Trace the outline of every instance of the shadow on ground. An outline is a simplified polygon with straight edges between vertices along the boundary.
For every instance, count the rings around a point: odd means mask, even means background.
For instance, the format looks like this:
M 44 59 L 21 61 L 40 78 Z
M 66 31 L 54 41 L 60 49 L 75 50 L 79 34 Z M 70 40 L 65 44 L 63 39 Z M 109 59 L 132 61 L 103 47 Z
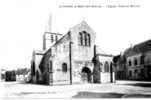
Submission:
M 125 94 L 113 93 L 102 93 L 90 92 L 86 92 L 82 91 L 84 92 L 77 92 L 79 93 L 71 98 L 120 98 Z
M 151 87 L 151 83 L 134 83 L 132 84 L 124 84 L 127 85 L 137 86 L 144 87 Z
M 92 92 L 88 92 L 82 91 L 84 92 L 77 92 L 79 93 L 71 98 L 151 98 L 151 95 L 137 94 L 128 94 L 114 93 L 100 93 Z

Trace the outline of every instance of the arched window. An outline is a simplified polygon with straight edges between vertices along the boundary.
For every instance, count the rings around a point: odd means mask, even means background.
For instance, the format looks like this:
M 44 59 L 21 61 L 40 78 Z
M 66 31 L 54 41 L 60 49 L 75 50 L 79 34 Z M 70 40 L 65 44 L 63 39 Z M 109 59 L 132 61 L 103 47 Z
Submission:
M 100 64 L 100 72 L 102 72 L 103 63 L 101 61 Z
M 140 64 L 144 64 L 144 60 L 145 56 L 143 54 L 140 58 Z
M 83 37 L 83 42 L 86 47 L 87 45 L 87 39 L 88 41 L 87 34 L 89 34 L 85 31 L 82 31 L 83 35 L 84 39 Z
M 92 45 L 91 44 L 91 38 L 89 33 L 88 35 L 88 46 Z
M 87 43 L 88 37 L 87 39 L 88 36 L 89 35 L 85 33 L 84 35 L 85 37 L 85 46 L 89 45 L 87 44 L 88 42 Z
M 82 33 L 83 41 L 82 39 L 83 43 L 83 46 L 85 46 L 85 33 L 83 31 Z
M 129 62 L 129 66 L 131 66 L 132 62 L 131 64 L 131 60 L 129 60 L 128 64 Z
M 78 44 L 83 45 L 83 36 L 81 32 L 79 32 L 79 41 L 80 43 Z
M 91 39 L 90 34 L 85 31 L 81 31 L 83 32 L 79 32 L 79 44 L 83 46 L 90 46 L 91 44 Z
M 62 70 L 63 72 L 67 72 L 67 65 L 68 64 L 64 63 L 62 65 Z
M 109 72 L 109 63 L 107 62 L 105 62 L 104 69 L 105 72 Z

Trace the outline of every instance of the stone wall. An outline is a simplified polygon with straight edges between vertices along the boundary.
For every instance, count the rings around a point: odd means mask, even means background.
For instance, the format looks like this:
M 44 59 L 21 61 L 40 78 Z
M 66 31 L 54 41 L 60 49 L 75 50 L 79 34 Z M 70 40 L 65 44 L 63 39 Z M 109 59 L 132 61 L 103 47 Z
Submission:
M 33 84 L 34 83 L 38 83 L 38 81 L 40 81 L 42 79 L 41 74 L 42 76 L 41 70 L 39 68 L 41 61 L 43 57 L 43 52 L 38 51 L 34 51 L 33 54 L 32 62 L 31 69 L 32 73 L 36 73 L 35 74 L 31 76 Z M 33 69 L 34 66 L 34 71 Z M 38 77 L 37 78 L 37 76 L 38 76 Z
M 99 60 L 101 64 L 100 65 L 101 69 L 100 74 L 100 82 L 103 83 L 110 83 L 111 81 L 111 77 L 112 79 L 112 81 L 115 82 L 115 74 L 116 73 L 112 72 L 111 71 L 111 67 L 112 66 L 112 71 L 113 71 L 113 67 L 115 66 L 112 65 L 111 66 L 112 63 L 112 61 L 113 57 L 109 55 L 101 55 L 100 53 L 99 58 Z M 105 64 L 109 63 L 108 64 L 108 65 Z M 107 67 L 109 68 L 106 68 Z
M 53 72 L 53 84 L 70 84 L 70 73 L 69 58 L 69 35 L 67 34 L 57 43 L 52 48 L 52 59 L 49 60 L 52 60 Z M 63 72 L 63 63 L 66 63 L 67 65 L 67 72 Z
M 87 67 L 90 68 L 91 72 L 92 72 L 93 67 L 92 60 L 94 52 L 93 50 L 95 39 L 95 32 L 85 23 L 87 22 L 83 22 L 79 24 L 70 29 L 68 33 L 57 42 L 52 48 L 52 56 L 53 56 L 51 60 L 52 60 L 53 64 L 53 84 L 69 84 L 70 82 L 70 67 L 69 56 L 69 52 L 70 48 L 69 47 L 69 43 L 72 42 L 71 47 L 71 52 L 72 70 L 72 79 L 73 83 L 81 83 L 81 75 L 82 69 L 83 67 Z M 86 31 L 90 34 L 91 38 L 91 45 L 89 46 L 83 46 L 79 45 L 79 32 L 81 32 L 82 31 Z M 65 63 L 66 63 L 68 68 L 67 67 L 67 72 L 62 72 L 62 64 Z

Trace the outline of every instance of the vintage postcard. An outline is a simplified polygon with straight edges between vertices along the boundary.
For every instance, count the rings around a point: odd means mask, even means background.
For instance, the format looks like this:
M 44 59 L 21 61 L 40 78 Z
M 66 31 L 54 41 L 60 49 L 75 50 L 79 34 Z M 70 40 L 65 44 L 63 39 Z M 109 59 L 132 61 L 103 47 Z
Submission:
M 110 98 L 114 99 L 121 98 L 119 99 L 128 98 L 151 98 L 151 19 L 150 6 L 151 2 L 143 0 L 7 0 L 3 1 L 0 1 L 0 43 L 1 47 L 0 52 L 0 65 L 1 93 L 0 98 L 5 100 L 10 99 L 85 99 L 99 99 Z

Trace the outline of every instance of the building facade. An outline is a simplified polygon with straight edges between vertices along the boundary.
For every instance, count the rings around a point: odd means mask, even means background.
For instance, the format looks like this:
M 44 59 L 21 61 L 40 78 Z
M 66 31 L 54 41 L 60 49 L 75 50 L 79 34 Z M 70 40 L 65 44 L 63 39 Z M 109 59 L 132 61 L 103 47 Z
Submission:
M 150 40 L 143 42 L 133 46 L 133 47 L 130 48 L 125 51 L 125 53 L 127 60 L 126 64 L 127 68 L 127 79 L 140 80 L 151 80 L 151 40 Z
M 127 61 L 126 63 L 126 58 L 124 54 L 119 54 L 121 55 L 114 56 L 113 59 L 114 63 L 113 61 L 115 67 L 114 70 L 115 72 L 115 76 L 116 80 L 126 80 L 127 78 L 127 71 L 126 73 L 127 69 L 126 65 Z
M 108 83 L 111 82 L 115 82 L 115 73 L 113 65 L 113 61 L 111 60 L 113 60 L 113 56 L 112 55 L 100 54 L 98 52 L 97 56 L 98 54 L 100 65 L 100 82 Z
M 35 66 L 38 68 L 33 69 L 32 72 L 35 73 L 35 76 L 38 74 L 38 77 L 36 77 L 33 80 L 40 83 L 44 83 L 52 85 L 59 84 L 67 84 L 86 83 L 93 83 L 94 79 L 98 79 L 98 76 L 100 81 L 95 82 L 97 83 L 104 82 L 110 82 L 110 81 L 114 75 L 111 73 L 110 68 L 112 61 L 112 56 L 102 55 L 98 53 L 97 54 L 95 48 L 94 50 L 95 44 L 96 33 L 89 27 L 89 25 L 84 21 L 81 22 L 81 23 L 71 28 L 70 29 L 67 33 L 55 42 L 43 55 L 39 63 L 39 66 Z M 96 67 L 93 61 L 94 56 L 99 58 L 99 63 L 97 68 L 101 69 L 103 70 L 98 70 L 100 74 L 95 75 L 94 71 Z M 103 65 L 107 67 L 106 68 L 102 67 Z M 103 73 L 105 74 L 101 74 L 101 72 Z

